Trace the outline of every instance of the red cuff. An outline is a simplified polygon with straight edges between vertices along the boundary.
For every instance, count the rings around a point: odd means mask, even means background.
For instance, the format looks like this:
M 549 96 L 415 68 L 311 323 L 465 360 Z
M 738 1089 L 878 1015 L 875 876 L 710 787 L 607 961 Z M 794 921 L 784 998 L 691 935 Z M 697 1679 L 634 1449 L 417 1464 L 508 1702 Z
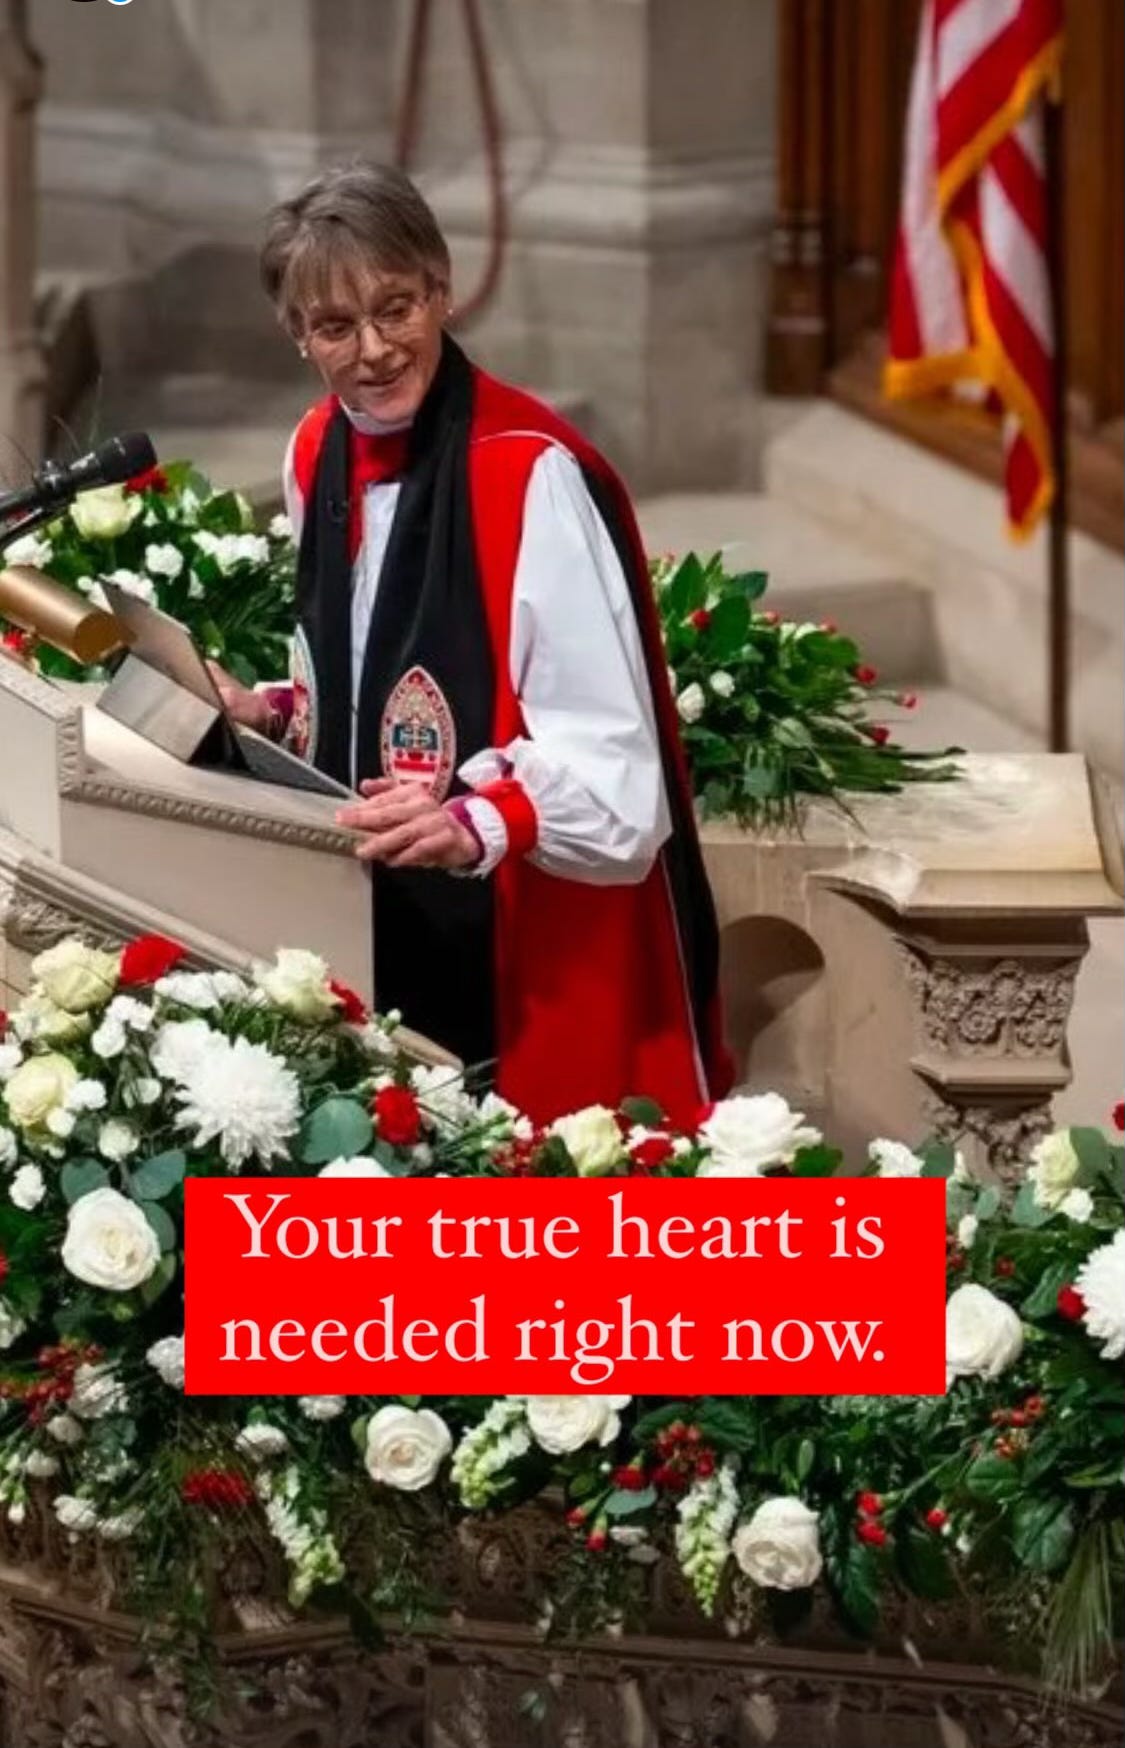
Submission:
M 538 839 L 538 823 L 535 809 L 523 786 L 513 778 L 502 778 L 473 791 L 474 795 L 486 800 L 496 808 L 504 822 L 508 838 L 508 855 L 524 856 L 534 849 Z

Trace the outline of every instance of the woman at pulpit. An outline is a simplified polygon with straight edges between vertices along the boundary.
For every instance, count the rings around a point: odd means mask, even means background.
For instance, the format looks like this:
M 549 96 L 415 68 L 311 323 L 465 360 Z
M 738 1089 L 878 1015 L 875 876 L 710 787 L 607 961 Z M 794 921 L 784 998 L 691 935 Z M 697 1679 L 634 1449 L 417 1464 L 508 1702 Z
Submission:
M 497 1089 L 536 1119 L 644 1091 L 681 1122 L 728 1086 L 717 1006 L 717 938 L 642 547 L 627 492 L 607 462 L 573 427 L 537 400 L 475 368 L 445 330 L 452 311 L 449 251 L 428 205 L 401 172 L 366 164 L 331 170 L 268 215 L 261 276 L 282 323 L 327 390 L 296 427 L 285 462 L 285 495 L 299 550 L 292 684 L 261 696 L 224 681 L 227 703 L 242 720 L 275 734 L 359 795 L 338 814 L 374 874 L 377 1000 L 471 1063 L 495 1062 Z

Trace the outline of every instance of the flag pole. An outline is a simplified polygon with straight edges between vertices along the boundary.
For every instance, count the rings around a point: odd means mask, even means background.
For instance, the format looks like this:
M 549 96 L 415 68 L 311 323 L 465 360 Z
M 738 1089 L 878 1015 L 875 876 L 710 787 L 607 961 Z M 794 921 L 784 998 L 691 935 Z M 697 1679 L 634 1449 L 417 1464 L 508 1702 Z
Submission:
M 1068 387 L 1063 120 L 1061 81 L 1044 106 L 1045 175 L 1047 214 L 1047 257 L 1054 327 L 1054 401 L 1051 425 L 1051 445 L 1055 484 L 1048 525 L 1048 604 L 1047 615 L 1048 745 L 1051 752 L 1066 752 L 1070 745 L 1071 616 L 1067 529 L 1069 517 L 1069 472 L 1067 446 L 1067 391 Z

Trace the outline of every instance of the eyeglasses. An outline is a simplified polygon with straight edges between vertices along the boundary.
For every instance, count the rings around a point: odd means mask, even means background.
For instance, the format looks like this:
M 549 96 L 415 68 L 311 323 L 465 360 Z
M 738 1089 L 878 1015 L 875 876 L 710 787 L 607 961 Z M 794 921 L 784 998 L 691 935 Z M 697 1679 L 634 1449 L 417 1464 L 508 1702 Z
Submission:
M 395 294 L 374 314 L 358 316 L 331 316 L 313 323 L 308 330 L 308 347 L 321 359 L 341 364 L 359 356 L 364 328 L 371 326 L 385 344 L 394 344 L 410 337 L 420 326 L 422 315 L 437 286 L 431 285 L 425 289 Z

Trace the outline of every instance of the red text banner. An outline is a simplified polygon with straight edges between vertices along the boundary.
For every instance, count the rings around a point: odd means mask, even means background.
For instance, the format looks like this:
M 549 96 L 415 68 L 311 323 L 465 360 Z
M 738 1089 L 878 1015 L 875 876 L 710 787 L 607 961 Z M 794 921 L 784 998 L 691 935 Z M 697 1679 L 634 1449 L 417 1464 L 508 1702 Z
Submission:
M 189 1394 L 419 1394 L 935 1394 L 944 1386 L 945 1186 L 941 1179 L 536 1179 L 192 1179 L 186 1183 L 186 1387 Z

